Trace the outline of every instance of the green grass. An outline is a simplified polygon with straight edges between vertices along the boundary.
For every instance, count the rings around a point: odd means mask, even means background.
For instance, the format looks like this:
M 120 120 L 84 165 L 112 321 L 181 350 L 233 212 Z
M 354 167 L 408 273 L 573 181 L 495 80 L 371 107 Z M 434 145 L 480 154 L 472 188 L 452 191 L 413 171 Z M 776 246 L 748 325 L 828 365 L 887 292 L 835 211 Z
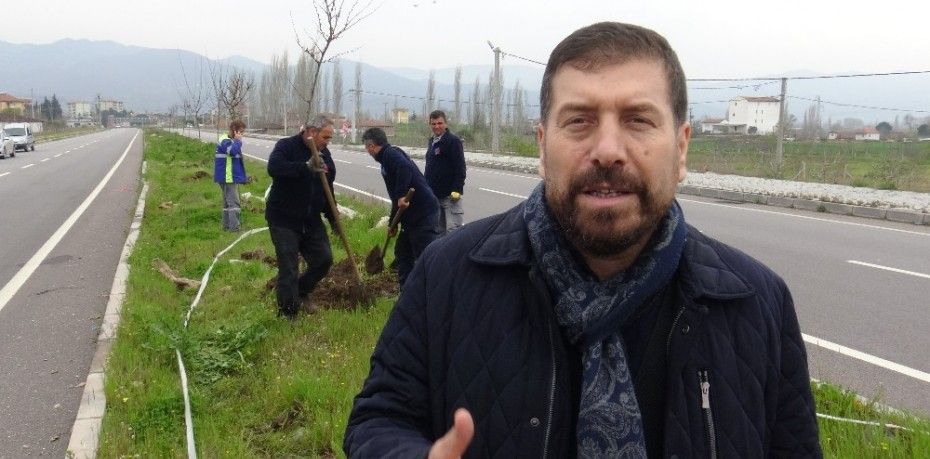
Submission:
M 145 154 L 150 188 L 140 237 L 130 260 L 131 267 L 121 325 L 108 363 L 106 383 L 107 408 L 100 440 L 99 457 L 185 457 L 183 402 L 174 350 L 180 348 L 188 368 L 198 453 L 205 457 L 342 457 L 341 444 L 351 403 L 367 373 L 370 353 L 395 299 L 381 297 L 374 307 L 358 310 L 331 308 L 291 323 L 275 317 L 274 295 L 265 289 L 265 283 L 275 275 L 275 269 L 258 261 L 229 262 L 244 252 L 261 248 L 270 254 L 274 253 L 266 231 L 247 238 L 216 265 L 202 300 L 192 316 L 189 329 L 183 329 L 183 319 L 195 291 L 179 291 L 151 265 L 160 258 L 182 276 L 199 280 L 216 254 L 232 242 L 237 236 L 221 231 L 219 189 L 211 180 L 213 147 L 172 134 L 146 132 Z M 828 457 L 930 457 L 930 435 L 919 433 L 886 434 L 885 429 L 821 420 L 821 440 Z M 916 432 L 930 432 L 927 421 L 908 420 L 883 413 L 832 386 L 815 385 L 819 411 L 835 415 L 907 425 Z M 382 207 L 370 207 L 341 195 L 339 201 L 361 211 L 360 217 L 345 221 L 354 251 L 362 255 L 377 244 L 383 243 L 384 229 L 371 229 L 386 210 Z M 248 162 L 247 171 L 258 180 L 239 189 L 261 197 L 269 183 L 264 163 Z M 243 201 L 243 227 L 247 229 L 265 226 L 261 201 Z M 336 238 L 331 237 L 337 261 L 346 256 Z
M 875 426 L 866 426 L 826 419 L 819 419 L 820 439 L 825 457 L 840 458 L 901 458 L 930 457 L 930 421 L 926 418 L 920 418 L 901 413 L 890 413 L 877 405 L 874 401 L 864 402 L 853 393 L 829 384 L 811 383 L 817 405 L 817 411 L 839 417 L 895 425 L 903 428 L 898 429 Z

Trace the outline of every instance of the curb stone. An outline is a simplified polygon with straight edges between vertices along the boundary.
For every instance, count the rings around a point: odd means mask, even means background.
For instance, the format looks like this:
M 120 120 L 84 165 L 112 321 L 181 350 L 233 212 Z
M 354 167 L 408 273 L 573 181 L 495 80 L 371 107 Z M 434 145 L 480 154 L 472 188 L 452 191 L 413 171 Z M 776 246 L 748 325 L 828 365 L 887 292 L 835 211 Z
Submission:
M 148 190 L 148 184 L 143 182 L 134 215 L 113 281 L 106 310 L 100 332 L 97 339 L 97 346 L 85 384 L 80 405 L 72 428 L 67 450 L 68 457 L 81 459 L 96 457 L 99 445 L 99 436 L 106 405 L 106 400 L 104 388 L 106 360 L 114 340 L 119 321 L 122 304 L 125 294 L 129 271 L 128 259 L 138 238 L 144 211 L 145 200 Z M 145 165 L 143 161 L 142 174 L 145 175 Z

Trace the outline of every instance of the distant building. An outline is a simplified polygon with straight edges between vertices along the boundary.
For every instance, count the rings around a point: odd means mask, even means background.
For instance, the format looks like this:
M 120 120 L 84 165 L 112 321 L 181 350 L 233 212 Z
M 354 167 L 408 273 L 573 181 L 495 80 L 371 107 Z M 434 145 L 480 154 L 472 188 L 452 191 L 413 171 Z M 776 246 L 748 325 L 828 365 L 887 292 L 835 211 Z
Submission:
M 770 134 L 774 133 L 779 122 L 780 108 L 780 102 L 778 98 L 772 97 L 755 97 L 741 96 L 729 101 L 727 113 L 726 124 L 742 134 Z
M 115 100 L 109 99 L 97 99 L 97 112 L 103 112 L 109 110 L 113 110 L 119 112 L 124 111 L 124 106 L 122 101 Z
M 0 113 L 9 110 L 14 112 L 19 115 L 23 115 L 31 105 L 31 100 L 18 98 L 7 93 L 0 93 Z
M 865 127 L 855 132 L 855 140 L 870 141 L 877 141 L 881 140 L 879 131 L 874 128 L 870 127 Z
M 93 116 L 93 106 L 91 103 L 84 101 L 75 101 L 71 102 L 68 102 L 68 117 L 72 119 L 76 119 L 85 118 Z
M 705 118 L 700 121 L 700 133 L 719 133 L 714 131 L 714 126 L 724 121 L 724 118 Z
M 392 110 L 392 122 L 395 124 L 409 124 L 409 110 L 404 108 L 396 108 Z

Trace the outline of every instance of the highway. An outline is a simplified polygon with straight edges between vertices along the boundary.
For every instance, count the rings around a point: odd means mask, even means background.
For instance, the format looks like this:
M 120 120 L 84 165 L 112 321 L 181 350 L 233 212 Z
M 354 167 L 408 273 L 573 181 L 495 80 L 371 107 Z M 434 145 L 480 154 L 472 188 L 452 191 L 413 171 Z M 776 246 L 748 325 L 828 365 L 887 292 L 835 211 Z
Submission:
M 141 131 L 133 129 L 117 129 L 36 145 L 35 151 L 17 153 L 17 157 L 0 160 L 0 256 L 0 390 L 0 458 L 46 455 L 64 457 L 92 358 L 114 275 L 138 196 L 142 149 Z
M 688 222 L 707 234 L 740 249 L 768 265 L 786 280 L 792 292 L 810 358 L 809 364 L 812 377 L 848 387 L 869 398 L 878 396 L 881 403 L 930 415 L 930 332 L 930 235 L 929 227 L 724 201 L 681 195 L 679 199 Z M 524 199 L 539 181 L 537 176 L 475 167 L 469 167 L 464 197 L 465 219 L 471 221 L 506 210 Z M 337 193 L 357 190 L 384 198 L 386 194 L 377 163 L 364 151 L 347 150 L 331 145 L 337 168 Z M 244 152 L 258 161 L 266 160 L 275 142 L 254 138 L 246 138 Z M 251 174 L 265 173 L 255 169 L 263 164 L 249 165 Z

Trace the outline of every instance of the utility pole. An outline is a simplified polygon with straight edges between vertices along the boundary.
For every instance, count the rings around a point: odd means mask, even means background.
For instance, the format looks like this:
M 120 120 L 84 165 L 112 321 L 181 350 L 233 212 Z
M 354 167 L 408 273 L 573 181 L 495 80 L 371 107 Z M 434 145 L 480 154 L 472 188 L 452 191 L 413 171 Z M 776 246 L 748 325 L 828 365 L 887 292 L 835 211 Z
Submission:
M 495 62 L 491 92 L 492 102 L 491 131 L 491 149 L 492 153 L 500 153 L 500 142 L 501 104 L 501 92 L 500 83 L 501 79 L 500 70 L 500 59 L 501 51 L 499 47 L 495 47 L 489 40 L 488 43 L 495 55 Z
M 787 83 L 787 78 L 783 77 L 781 80 L 781 85 L 780 106 L 778 127 L 775 160 L 777 170 L 780 172 L 782 167 L 784 158 L 783 151 L 783 143 L 785 122 L 787 118 L 785 112 L 786 89 Z

